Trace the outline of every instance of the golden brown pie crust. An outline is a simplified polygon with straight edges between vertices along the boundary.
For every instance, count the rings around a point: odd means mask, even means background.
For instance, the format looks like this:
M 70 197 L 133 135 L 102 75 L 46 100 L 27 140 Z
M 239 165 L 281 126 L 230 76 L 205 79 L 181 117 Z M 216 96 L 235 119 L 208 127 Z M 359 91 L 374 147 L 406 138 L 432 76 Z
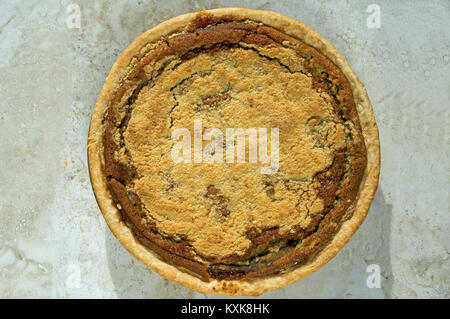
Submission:
M 99 96 L 92 117 L 88 145 L 89 166 L 93 188 L 101 210 L 112 232 L 130 253 L 163 276 L 199 292 L 235 295 L 258 295 L 268 290 L 275 289 L 300 279 L 324 265 L 341 249 L 365 218 L 377 187 L 379 171 L 379 144 L 377 127 L 366 91 L 345 60 L 329 42 L 300 22 L 273 12 L 228 8 L 188 14 L 171 19 L 144 33 L 125 50 L 114 65 Z M 278 173 L 271 175 L 260 174 L 258 165 L 251 164 L 173 164 L 170 158 L 171 134 L 174 127 L 192 128 L 193 118 L 201 118 L 205 127 L 280 127 L 280 167 Z

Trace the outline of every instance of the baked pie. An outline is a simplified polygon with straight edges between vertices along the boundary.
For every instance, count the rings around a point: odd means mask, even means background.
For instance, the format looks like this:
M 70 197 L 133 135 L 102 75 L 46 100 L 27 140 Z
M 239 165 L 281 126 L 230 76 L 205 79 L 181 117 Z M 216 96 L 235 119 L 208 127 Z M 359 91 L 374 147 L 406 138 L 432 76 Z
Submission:
M 120 55 L 107 78 L 93 111 L 88 142 L 89 169 L 95 195 L 108 226 L 124 247 L 139 260 L 164 277 L 199 292 L 235 295 L 257 295 L 299 280 L 323 266 L 343 247 L 365 218 L 377 187 L 380 161 L 378 132 L 371 105 L 364 87 L 345 60 L 330 43 L 301 22 L 274 12 L 227 8 L 186 14 L 164 22 L 140 36 Z M 255 135 L 260 141 L 251 144 Z

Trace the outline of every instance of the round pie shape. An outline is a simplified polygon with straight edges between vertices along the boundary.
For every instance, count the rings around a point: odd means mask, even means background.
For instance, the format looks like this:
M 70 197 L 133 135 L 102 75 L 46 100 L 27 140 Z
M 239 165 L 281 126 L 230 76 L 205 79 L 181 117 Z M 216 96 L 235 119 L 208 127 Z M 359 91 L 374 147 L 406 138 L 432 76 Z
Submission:
M 93 111 L 88 141 L 89 170 L 95 195 L 108 226 L 124 247 L 139 260 L 166 278 L 200 292 L 234 295 L 257 295 L 299 280 L 323 266 L 343 247 L 365 218 L 377 188 L 380 162 L 378 132 L 371 105 L 364 87 L 345 60 L 329 42 L 301 22 L 273 12 L 233 8 L 225 8 L 186 14 L 166 21 L 141 35 L 120 55 L 107 78 Z M 254 129 L 262 139 L 259 129 L 278 130 L 279 142 L 278 166 L 267 174 L 262 172 L 266 162 L 250 162 L 249 147 L 242 162 L 235 157 L 216 156 L 216 162 L 197 161 L 191 156 L 184 162 L 174 162 L 173 150 L 178 141 L 173 135 L 176 128 L 183 128 L 195 140 L 195 121 L 204 137 L 208 129 L 219 129 L 225 139 L 229 128 Z M 202 149 L 208 142 L 207 138 L 199 143 Z

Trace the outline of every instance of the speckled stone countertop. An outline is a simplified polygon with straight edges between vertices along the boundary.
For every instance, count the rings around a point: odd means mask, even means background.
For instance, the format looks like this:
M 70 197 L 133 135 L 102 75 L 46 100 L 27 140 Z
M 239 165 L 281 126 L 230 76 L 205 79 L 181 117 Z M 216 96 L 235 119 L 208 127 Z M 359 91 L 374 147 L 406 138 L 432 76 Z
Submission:
M 164 279 L 134 259 L 113 237 L 101 215 L 91 189 L 87 166 L 86 145 L 90 115 L 105 78 L 118 55 L 142 32 L 169 18 L 183 13 L 226 6 L 273 10 L 301 20 L 330 40 L 347 59 L 366 87 L 372 102 L 380 130 L 382 166 L 379 188 L 367 219 L 349 243 L 329 264 L 305 279 L 281 289 L 264 294 L 261 298 L 450 298 L 449 134 L 448 130 L 450 102 L 449 53 L 450 43 L 450 1 L 436 1 L 238 1 L 172 1 L 86 1 L 17 1 L 1 1 L 0 27 L 0 297 L 89 298 L 211 298 L 216 296 L 199 294 Z M 381 287 L 368 288 L 367 281 L 373 263 L 381 270 Z M 74 27 L 72 3 L 80 6 L 80 28 Z M 379 29 L 370 17 L 378 8 L 380 13 Z

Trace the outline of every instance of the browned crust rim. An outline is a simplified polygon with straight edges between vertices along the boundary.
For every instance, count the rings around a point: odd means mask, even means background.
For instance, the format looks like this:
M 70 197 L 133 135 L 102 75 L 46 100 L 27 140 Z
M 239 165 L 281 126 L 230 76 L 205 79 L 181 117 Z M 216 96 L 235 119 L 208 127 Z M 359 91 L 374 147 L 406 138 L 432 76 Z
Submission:
M 363 121 L 361 122 L 363 129 L 363 134 L 366 133 L 364 137 L 368 146 L 370 158 L 369 159 L 369 164 L 365 172 L 363 180 L 363 184 L 367 182 L 367 174 L 372 165 L 373 170 L 375 166 L 376 174 L 372 174 L 372 180 L 378 178 L 379 165 L 380 164 L 376 165 L 379 161 L 378 139 L 375 122 L 371 113 L 370 103 L 369 103 L 363 87 L 357 80 L 351 70 L 342 58 L 338 54 L 331 45 L 324 40 L 319 36 L 305 26 L 299 22 L 282 16 L 277 14 L 264 12 L 241 9 L 217 9 L 210 12 L 215 16 L 221 17 L 226 16 L 226 19 L 231 19 L 230 16 L 242 19 L 249 16 L 252 20 L 261 21 L 268 25 L 271 25 L 277 28 L 285 31 L 289 31 L 294 33 L 290 35 L 296 35 L 295 32 L 302 31 L 299 33 L 305 32 L 304 36 L 312 36 L 313 40 L 318 40 L 316 44 L 322 45 L 327 50 L 331 53 L 331 57 L 335 58 L 333 62 L 337 64 L 337 65 L 342 64 L 346 70 L 350 74 L 345 74 L 347 78 L 350 82 L 350 86 L 352 86 L 352 90 L 355 97 L 355 101 L 361 106 L 366 107 L 362 109 L 370 114 L 366 114 L 358 109 L 360 120 L 363 114 L 367 117 L 368 121 Z M 130 240 L 133 241 L 132 239 L 128 238 L 124 238 L 117 232 L 120 227 L 123 232 L 125 225 L 118 226 L 114 224 L 117 220 L 112 222 L 109 215 L 105 214 L 105 210 L 103 206 L 107 203 L 102 202 L 99 198 L 99 193 L 104 193 L 108 193 L 108 190 L 103 189 L 103 192 L 96 191 L 96 181 L 94 180 L 98 178 L 97 174 L 93 168 L 92 162 L 93 156 L 97 158 L 101 157 L 101 154 L 98 154 L 98 150 L 93 145 L 96 143 L 88 143 L 89 151 L 90 171 L 93 182 L 94 189 L 101 208 L 105 216 L 105 218 L 115 234 L 123 244 L 138 258 L 145 259 L 144 262 L 148 265 L 164 275 L 165 272 L 160 270 L 158 267 L 155 267 L 155 263 L 149 262 L 149 257 L 151 256 L 141 256 L 147 253 L 142 253 L 141 249 L 130 249 Z M 194 289 L 200 290 L 204 292 L 214 292 L 234 294 L 257 294 L 263 292 L 260 288 L 256 289 L 248 289 L 249 285 L 254 287 L 255 280 L 241 281 L 240 289 L 235 290 L 236 286 L 236 280 L 226 284 L 216 285 L 222 281 L 219 280 L 217 281 L 213 281 L 209 283 L 204 283 L 205 287 L 201 289 L 196 285 L 189 285 Z M 333 255 L 325 252 L 330 249 L 336 238 L 342 232 L 342 228 L 347 225 L 351 223 L 355 218 L 355 213 L 351 218 L 342 225 L 341 229 L 338 233 L 333 239 L 327 247 L 328 249 L 324 249 L 314 260 L 300 267 L 304 270 L 311 266 L 310 264 L 313 264 L 324 257 L 322 256 L 328 256 L 330 259 Z M 191 14 L 175 18 L 172 20 L 177 20 L 182 23 L 178 24 L 181 28 L 183 26 L 183 22 L 187 24 L 187 22 L 195 20 L 196 14 Z M 133 44 L 139 43 L 139 39 L 144 38 L 150 34 L 152 30 L 154 34 L 159 32 L 155 31 L 158 27 L 155 28 L 155 29 L 151 30 L 139 38 L 131 45 L 129 49 L 124 52 L 124 56 L 128 54 L 128 59 L 131 55 L 127 51 L 132 50 L 136 51 L 137 47 L 133 49 Z M 95 112 L 94 110 L 93 119 L 93 123 L 91 123 L 90 142 L 93 138 L 97 140 L 97 144 L 99 142 L 97 134 L 102 133 L 92 127 L 95 121 Z M 376 183 L 369 184 L 373 188 L 367 193 L 371 194 L 366 198 L 366 205 L 368 210 L 368 204 L 373 196 L 374 191 L 376 188 Z M 165 275 L 172 278 L 169 278 L 189 286 L 187 282 L 180 280 L 175 280 L 181 276 L 178 273 L 174 278 L 174 276 Z M 105 100 L 105 96 L 101 94 L 97 103 L 96 110 L 98 109 L 98 105 L 104 104 Z M 366 210 L 363 217 L 359 216 L 360 221 L 353 227 L 352 231 L 355 231 L 357 227 L 364 217 L 367 210 Z M 106 82 L 104 90 L 102 90 L 102 94 L 105 90 L 107 91 L 108 81 L 113 73 L 112 71 Z M 259 278 L 255 281 L 261 283 L 261 280 L 268 282 L 270 282 L 269 278 Z M 288 274 L 279 274 L 281 275 L 269 277 L 272 278 L 281 277 L 286 278 Z M 360 188 L 358 195 L 358 203 L 361 198 L 361 194 L 363 189 Z M 112 212 L 107 212 L 117 215 L 117 209 L 112 208 Z M 369 135 L 368 134 L 369 139 L 366 138 L 367 132 L 366 128 L 369 123 Z M 132 246 L 134 247 L 139 246 L 139 242 L 134 242 Z M 117 68 L 122 57 L 121 56 L 115 66 Z M 262 290 L 272 289 L 277 287 L 267 287 Z M 112 204 L 110 196 L 107 200 L 109 204 Z M 295 270 L 288 273 L 293 273 L 298 272 L 298 269 Z M 373 157 L 374 151 L 378 156 Z M 190 276 L 189 274 L 185 273 L 182 275 Z M 191 278 L 191 281 L 195 282 L 195 279 Z M 346 241 L 351 236 L 349 236 L 344 240 Z M 374 133 L 376 138 L 372 141 L 373 139 Z M 158 257 L 153 256 L 150 259 L 156 258 Z M 292 26 L 294 30 L 289 30 Z M 335 245 L 334 244 L 335 248 L 340 245 Z M 122 242 L 121 237 L 125 241 Z M 258 288 L 262 285 L 258 284 Z M 371 119 L 373 124 L 370 124 Z M 370 143 L 367 142 L 370 138 Z M 288 280 L 292 282 L 292 279 Z M 101 198 L 104 200 L 106 198 Z M 338 251 L 335 249 L 336 253 Z M 90 151 L 93 149 L 93 152 Z M 97 154 L 94 153 L 97 151 Z M 127 57 L 123 57 L 126 59 Z M 357 94 L 355 94 L 355 90 Z M 106 105 L 102 105 L 103 107 Z M 116 218 L 119 216 L 115 216 Z M 167 265 L 170 269 L 169 265 Z M 211 288 L 204 288 L 209 287 Z M 114 66 L 113 69 L 114 72 Z

